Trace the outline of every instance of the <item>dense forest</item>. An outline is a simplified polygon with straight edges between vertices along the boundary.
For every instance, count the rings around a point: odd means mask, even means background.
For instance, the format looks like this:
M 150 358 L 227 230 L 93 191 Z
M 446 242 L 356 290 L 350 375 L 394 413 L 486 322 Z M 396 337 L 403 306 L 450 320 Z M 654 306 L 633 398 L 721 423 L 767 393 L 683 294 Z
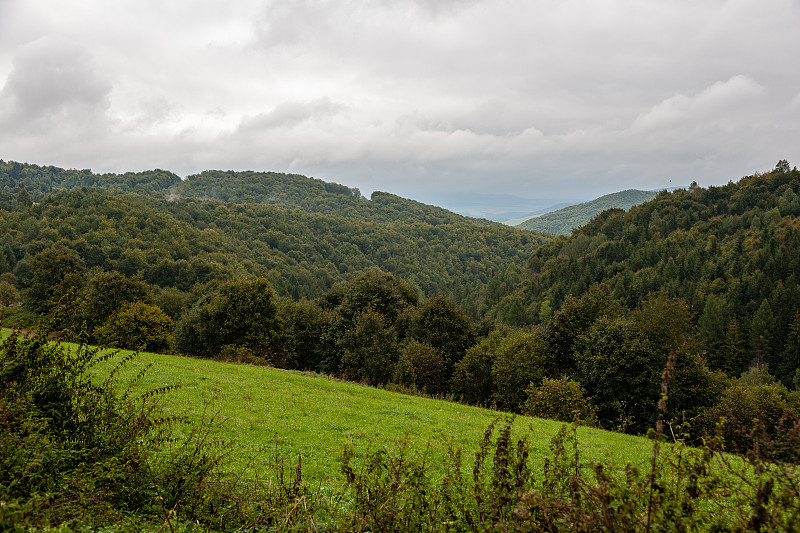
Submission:
M 382 192 L 364 200 L 357 190 L 300 176 L 266 173 L 205 172 L 183 181 L 165 171 L 111 176 L 0 162 L 1 202 L 0 297 L 10 319 L 23 326 L 42 318 L 69 334 L 100 343 L 323 372 L 359 382 L 563 420 L 571 420 L 632 433 L 644 433 L 661 416 L 697 436 L 720 430 L 729 447 L 748 447 L 741 435 L 759 421 L 778 439 L 783 425 L 800 419 L 800 310 L 797 285 L 800 173 L 781 160 L 776 169 L 723 186 L 662 192 L 653 200 L 627 211 L 608 209 L 569 236 L 555 238 L 460 216 Z M 658 409 L 665 368 L 671 379 L 668 406 Z
M 495 310 L 514 308 L 517 322 L 533 324 L 547 322 L 552 310 L 561 308 L 568 297 L 579 297 L 592 287 L 599 287 L 624 309 L 634 310 L 654 291 L 660 291 L 687 304 L 699 338 L 700 347 L 710 367 L 737 376 L 754 364 L 765 366 L 787 386 L 793 386 L 800 364 L 800 297 L 797 284 L 800 273 L 800 251 L 798 247 L 800 216 L 800 174 L 782 160 L 774 171 L 750 176 L 720 187 L 701 188 L 694 184 L 687 189 L 660 193 L 656 199 L 626 211 L 618 209 L 606 211 L 568 237 L 561 238 L 538 249 L 529 260 L 520 283 L 506 286 L 506 294 Z M 498 278 L 489 285 L 504 286 Z
M 174 175 L 160 171 L 111 176 L 0 162 L 1 212 L 0 272 L 14 273 L 24 288 L 31 282 L 30 262 L 39 252 L 55 246 L 75 252 L 86 271 L 118 272 L 126 276 L 141 275 L 148 284 L 187 292 L 199 284 L 245 276 L 266 277 L 281 296 L 316 298 L 336 283 L 374 266 L 402 277 L 426 295 L 444 294 L 467 305 L 475 318 L 489 305 L 482 296 L 486 282 L 496 273 L 524 263 L 533 250 L 550 237 L 504 227 L 500 224 L 466 218 L 435 207 L 376 191 L 368 201 L 347 187 L 293 175 L 207 172 L 182 182 Z M 184 196 L 189 191 L 205 197 L 213 191 L 230 202 Z

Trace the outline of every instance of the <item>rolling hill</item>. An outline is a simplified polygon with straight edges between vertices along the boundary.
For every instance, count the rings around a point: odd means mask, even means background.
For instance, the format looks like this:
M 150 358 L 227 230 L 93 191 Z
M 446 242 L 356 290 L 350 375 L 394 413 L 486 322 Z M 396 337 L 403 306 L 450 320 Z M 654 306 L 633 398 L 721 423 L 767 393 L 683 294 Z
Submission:
M 654 191 L 646 191 L 630 189 L 602 196 L 591 201 L 565 207 L 554 211 L 520 220 L 512 221 L 510 225 L 536 232 L 543 232 L 566 235 L 571 233 L 575 229 L 587 223 L 595 216 L 605 210 L 615 208 L 627 209 L 655 198 L 658 193 Z
M 149 284 L 188 291 L 197 284 L 243 276 L 265 276 L 280 295 L 295 298 L 316 298 L 336 283 L 374 266 L 410 281 L 425 295 L 447 294 L 459 302 L 467 302 L 476 316 L 483 311 L 477 295 L 494 274 L 515 265 L 522 266 L 535 248 L 552 238 L 486 221 L 467 217 L 387 193 L 375 192 L 369 201 L 352 189 L 295 174 L 208 171 L 184 180 L 162 170 L 117 175 L 96 175 L 87 170 L 70 170 L 0 161 L 0 272 L 14 273 L 23 290 L 31 280 L 28 265 L 35 255 L 48 247 L 59 246 L 75 250 L 87 268 L 121 272 L 128 277 L 140 273 Z
M 579 297 L 595 286 L 611 296 L 626 310 L 635 310 L 654 290 L 681 299 L 688 304 L 710 367 L 738 376 L 752 364 L 767 365 L 771 373 L 792 388 L 800 377 L 800 289 L 797 284 L 800 271 L 800 171 L 779 169 L 749 176 L 723 186 L 704 188 L 696 186 L 658 194 L 657 198 L 626 210 L 608 209 L 572 233 L 536 249 L 519 284 L 493 281 L 494 288 L 506 291 L 493 311 L 503 317 L 513 307 L 523 322 L 536 323 L 561 307 L 567 297 Z

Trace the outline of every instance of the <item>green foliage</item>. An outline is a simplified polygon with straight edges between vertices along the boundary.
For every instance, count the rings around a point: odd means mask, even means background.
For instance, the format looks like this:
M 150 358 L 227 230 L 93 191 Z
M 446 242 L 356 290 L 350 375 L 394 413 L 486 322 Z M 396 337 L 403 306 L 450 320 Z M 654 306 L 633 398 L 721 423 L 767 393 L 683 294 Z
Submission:
M 364 381 L 370 384 L 377 385 L 384 384 L 390 381 L 394 373 L 394 368 L 399 358 L 399 348 L 396 330 L 391 325 L 387 317 L 369 306 L 364 312 L 356 315 L 352 321 L 352 328 L 342 342 L 343 353 L 341 359 L 341 374 L 347 379 L 354 381 Z
M 370 270 L 350 280 L 336 285 L 320 300 L 320 306 L 328 313 L 320 345 L 321 360 L 320 369 L 337 374 L 346 374 L 354 379 L 366 379 L 373 383 L 386 383 L 392 376 L 399 357 L 399 344 L 407 337 L 410 321 L 410 315 L 418 302 L 418 295 L 410 286 L 391 274 L 377 270 Z M 366 370 L 367 366 L 374 367 L 375 372 Z M 389 365 L 383 369 L 379 365 Z
M 428 215 L 432 209 L 422 205 L 410 206 L 400 198 L 378 204 L 356 199 L 354 208 L 370 207 L 367 211 L 318 212 L 284 208 L 271 204 L 229 204 L 192 198 L 170 201 L 92 189 L 80 189 L 51 193 L 25 212 L 0 211 L 0 269 L 13 270 L 25 288 L 29 282 L 30 260 L 44 248 L 57 245 L 76 251 L 88 269 L 96 268 L 106 272 L 118 272 L 130 278 L 140 272 L 148 284 L 189 292 L 195 285 L 239 277 L 267 277 L 279 295 L 294 299 L 319 297 L 335 283 L 349 279 L 370 268 L 378 268 L 409 280 L 428 295 L 445 294 L 459 303 L 469 299 L 473 316 L 485 309 L 481 289 L 494 272 L 501 272 L 513 264 L 522 265 L 534 248 L 548 238 L 515 229 L 457 216 Z
M 764 368 L 752 367 L 724 391 L 721 400 L 698 417 L 699 424 L 706 433 L 718 435 L 723 445 L 731 451 L 742 453 L 752 450 L 755 443 L 759 443 L 763 453 L 769 453 L 771 459 L 786 460 L 796 462 L 800 459 L 791 443 L 800 427 L 800 397 L 788 391 L 786 387 L 776 381 Z
M 636 432 L 642 432 L 653 425 L 656 416 L 655 407 L 659 397 L 658 390 L 659 377 L 665 361 L 651 354 L 644 336 L 631 322 L 623 318 L 600 317 L 584 335 L 579 336 L 575 351 L 580 380 L 593 404 L 597 407 L 598 422 L 604 427 Z
M 366 310 L 371 310 L 386 316 L 391 324 L 395 323 L 405 310 L 416 305 L 419 298 L 417 294 L 409 285 L 390 273 L 375 269 L 371 269 L 347 282 L 339 284 L 325 294 L 322 304 L 324 308 L 334 309 L 344 320 L 351 320 L 360 313 Z
M 137 302 L 151 303 L 151 288 L 140 278 L 128 278 L 117 272 L 97 272 L 90 276 L 86 282 L 83 297 L 83 312 L 87 325 L 90 330 L 104 323 L 115 313 L 119 312 L 124 306 Z
M 43 333 L 27 338 L 12 334 L 0 346 L 0 461 L 0 529 L 4 531 L 136 531 L 161 529 L 188 531 L 197 528 L 214 531 L 229 531 L 299 523 L 306 515 L 298 512 L 298 508 L 305 508 L 308 492 L 298 467 L 291 477 L 284 477 L 283 463 L 273 465 L 268 472 L 276 477 L 260 483 L 221 474 L 222 455 L 209 452 L 210 426 L 202 421 L 182 435 L 173 431 L 181 418 L 161 414 L 159 399 L 171 386 L 141 390 L 148 366 L 134 373 L 130 381 L 120 378 L 134 359 L 132 353 L 118 358 L 83 345 L 73 350 L 48 341 Z
M 764 299 L 756 312 L 753 316 L 750 329 L 750 341 L 752 353 L 755 353 L 754 362 L 758 365 L 762 365 L 770 359 L 774 334 L 774 315 L 768 301 Z
M 595 409 L 587 400 L 581 384 L 567 378 L 551 379 L 545 377 L 539 386 L 532 385 L 525 391 L 528 396 L 521 411 L 526 415 L 566 422 L 577 421 L 584 424 L 592 425 L 595 420 Z
M 698 333 L 701 343 L 706 349 L 706 356 L 710 366 L 720 369 L 725 369 L 728 355 L 726 348 L 726 336 L 728 319 L 727 302 L 719 296 L 710 295 L 706 301 L 698 322 Z
M 551 371 L 561 375 L 575 375 L 577 371 L 574 353 L 574 349 L 579 336 L 587 332 L 594 322 L 602 317 L 618 317 L 621 313 L 620 306 L 605 292 L 593 287 L 579 299 L 572 297 L 567 297 L 562 307 L 555 315 L 552 321 L 547 324 L 544 335 L 553 353 L 554 366 Z
M 128 512 L 150 512 L 158 516 L 155 498 L 165 482 L 172 483 L 176 481 L 169 472 L 155 469 L 153 452 L 165 441 L 159 435 L 153 395 L 136 397 L 116 395 L 113 372 L 100 384 L 88 372 L 100 358 L 100 353 L 82 346 L 74 353 L 48 341 L 41 334 L 30 339 L 11 334 L 0 347 L 0 435 L 2 454 L 0 472 L 0 498 L 5 504 L 0 519 L 4 530 L 13 524 L 40 527 L 75 519 L 86 525 L 118 523 Z
M 661 291 L 688 304 L 691 324 L 700 326 L 698 351 L 705 352 L 712 370 L 722 370 L 733 376 L 745 371 L 753 360 L 766 362 L 781 382 L 790 386 L 799 364 L 785 349 L 800 299 L 797 276 L 800 269 L 800 254 L 796 245 L 800 237 L 799 208 L 800 172 L 781 164 L 781 169 L 742 178 L 738 183 L 706 188 L 696 186 L 658 194 L 654 199 L 625 211 L 611 210 L 603 212 L 573 234 L 539 247 L 529 260 L 525 277 L 517 284 L 501 288 L 489 313 L 503 320 L 509 297 L 518 300 L 522 309 L 537 310 L 547 301 L 557 319 L 559 311 L 569 307 L 569 297 L 579 298 L 594 286 L 614 297 L 625 312 L 632 312 L 653 292 Z M 561 358 L 568 357 L 561 343 L 551 343 Z
M 33 204 L 33 199 L 30 194 L 25 188 L 21 188 L 16 198 L 17 206 L 23 209 L 30 208 Z
M 153 298 L 153 302 L 175 321 L 181 315 L 190 303 L 190 295 L 174 287 L 167 287 L 157 291 Z
M 787 160 L 783 159 L 779 160 L 777 164 L 776 163 L 775 171 L 779 172 L 786 173 L 790 172 L 790 165 Z
M 209 290 L 181 319 L 176 325 L 175 341 L 177 350 L 183 353 L 211 358 L 219 355 L 223 346 L 246 349 L 255 356 L 271 362 L 282 361 L 285 355 L 275 343 L 282 333 L 282 326 L 277 317 L 277 307 L 273 290 L 267 280 L 260 278 L 255 280 L 231 282 Z
M 451 391 L 464 402 L 474 405 L 489 405 L 492 398 L 494 387 L 492 379 L 492 370 L 500 342 L 504 338 L 498 330 L 490 334 L 476 345 L 468 349 L 463 359 L 456 364 L 451 383 Z
M 519 412 L 525 399 L 525 388 L 532 383 L 538 385 L 551 370 L 549 363 L 550 352 L 549 347 L 540 332 L 528 332 L 520 330 L 514 330 L 497 345 L 491 370 L 491 377 L 493 394 L 492 399 L 498 409 L 511 412 Z
M 403 385 L 411 387 L 431 395 L 440 395 L 447 392 L 448 382 L 445 378 L 446 362 L 440 351 L 429 345 L 417 342 L 413 342 L 403 347 L 395 373 L 394 381 Z
M 679 442 L 666 454 L 658 442 L 654 442 L 652 464 L 646 471 L 627 463 L 622 476 L 617 476 L 603 463 L 582 464 L 576 432 L 563 427 L 552 439 L 539 484 L 531 468 L 529 442 L 511 437 L 511 420 L 489 425 L 477 449 L 471 477 L 463 474 L 462 449 L 452 448 L 445 476 L 440 482 L 429 476 L 426 454 L 412 454 L 405 439 L 392 449 L 382 448 L 366 454 L 361 470 L 352 467 L 353 449 L 345 449 L 342 466 L 352 504 L 342 518 L 343 531 L 498 531 L 521 532 L 624 531 L 793 531 L 799 526 L 796 507 L 800 497 L 793 468 L 771 465 L 759 457 L 744 465 L 734 464 L 709 448 L 692 449 Z
M 178 458 L 154 462 L 158 472 L 174 474 L 157 482 L 159 498 L 151 498 L 150 527 L 177 530 L 200 527 L 210 531 L 248 530 L 297 531 L 323 527 L 336 531 L 378 531 L 400 529 L 435 531 L 673 531 L 794 531 L 797 527 L 796 508 L 799 500 L 795 466 L 767 461 L 756 452 L 747 461 L 720 453 L 709 447 L 689 448 L 679 440 L 675 445 L 653 440 L 651 467 L 639 454 L 648 442 L 583 428 L 557 430 L 555 425 L 542 420 L 513 424 L 508 419 L 493 422 L 479 439 L 475 420 L 486 420 L 490 413 L 444 402 L 412 398 L 297 373 L 154 355 L 155 369 L 186 378 L 190 395 L 170 404 L 177 413 L 200 409 L 199 389 L 204 386 L 223 401 L 234 400 L 224 406 L 237 420 L 226 429 L 241 438 L 235 448 L 226 443 L 217 444 L 238 456 L 253 448 L 263 458 L 263 446 L 254 445 L 253 436 L 280 423 L 280 441 L 273 444 L 294 451 L 305 450 L 302 467 L 331 455 L 321 433 L 338 435 L 340 443 L 357 434 L 344 454 L 339 478 L 329 471 L 330 481 L 318 492 L 309 491 L 298 462 L 286 468 L 280 458 L 268 459 L 270 467 L 260 471 L 264 483 L 249 482 L 242 476 L 216 478 L 212 473 L 198 486 L 195 469 L 208 464 L 192 447 L 182 447 Z M 90 522 L 95 525 L 120 522 L 84 515 L 70 525 L 77 529 Z M 454 429 L 460 432 L 466 424 L 476 433 L 466 441 L 455 442 Z M 541 433 L 554 435 L 547 452 Z M 784 442 L 797 450 L 800 434 Z M 414 424 L 412 434 L 405 423 L 393 424 L 395 417 Z M 760 384 L 767 380 L 762 374 L 746 381 Z M 125 516 L 139 516 L 148 510 L 140 508 Z M 85 508 L 83 499 L 71 509 Z M 269 400 L 255 399 L 269 392 Z M 18 514 L 8 519 L 19 524 Z
M 321 308 L 314 301 L 302 300 L 296 302 L 289 300 L 283 300 L 278 303 L 277 317 L 284 327 L 284 335 L 280 342 L 287 355 L 286 368 L 301 370 L 312 370 L 318 368 L 320 364 L 320 339 L 323 334 L 325 323 L 325 319 Z
M 9 307 L 18 305 L 21 301 L 19 293 L 15 286 L 6 280 L 0 280 L 0 306 L 4 306 Z
M 468 348 L 475 344 L 476 338 L 475 328 L 472 321 L 456 303 L 442 296 L 437 296 L 426 301 L 419 307 L 411 327 L 411 334 L 415 339 L 432 347 L 440 353 L 444 363 L 443 373 L 441 377 L 443 382 L 447 382 L 452 375 L 455 364 L 463 358 Z
M 72 169 L 67 170 L 52 166 L 42 166 L 12 162 L 4 162 L 0 160 L 0 209 L 7 208 L 16 199 L 18 205 L 29 207 L 34 201 L 39 202 L 46 196 L 58 191 L 91 187 L 100 187 L 115 193 L 124 192 L 132 192 L 163 197 L 165 190 L 182 182 L 177 175 L 159 169 L 137 173 L 95 175 L 89 169 L 79 170 Z
M 109 346 L 134 350 L 157 351 L 170 351 L 172 346 L 172 334 L 173 320 L 158 307 L 141 302 L 135 302 L 126 304 L 107 319 L 105 323 L 95 329 L 94 334 L 100 343 Z
M 31 262 L 31 279 L 27 288 L 24 292 L 25 303 L 33 311 L 42 314 L 50 313 L 65 298 L 74 302 L 77 290 L 82 287 L 86 270 L 85 264 L 81 257 L 72 249 L 61 246 L 55 246 L 46 249 L 35 255 Z

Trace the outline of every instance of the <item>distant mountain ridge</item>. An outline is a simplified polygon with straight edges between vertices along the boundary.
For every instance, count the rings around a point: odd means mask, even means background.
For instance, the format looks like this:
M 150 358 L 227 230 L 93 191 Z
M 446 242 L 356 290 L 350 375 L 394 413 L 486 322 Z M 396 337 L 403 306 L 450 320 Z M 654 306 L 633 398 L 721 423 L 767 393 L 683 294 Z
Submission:
M 647 191 L 631 189 L 602 196 L 594 200 L 567 207 L 537 216 L 533 216 L 517 223 L 510 221 L 512 226 L 536 232 L 545 232 L 565 235 L 570 234 L 572 230 L 586 224 L 595 216 L 608 209 L 617 208 L 627 210 L 636 205 L 644 203 L 657 197 L 658 191 Z
M 264 276 L 281 297 L 315 299 L 338 283 L 375 267 L 407 280 L 424 295 L 448 295 L 476 317 L 488 307 L 484 287 L 494 273 L 522 267 L 536 247 L 553 240 L 551 235 L 539 235 L 486 220 L 465 217 L 440 208 L 376 190 L 367 201 L 357 189 L 300 175 L 266 172 L 207 171 L 183 179 L 165 170 L 120 174 L 95 174 L 90 171 L 0 161 L 0 274 L 13 275 L 23 292 L 31 282 L 29 264 L 40 251 L 53 247 L 70 248 L 88 269 L 142 276 L 144 281 L 162 289 L 175 289 L 189 293 L 194 287 L 216 280 Z

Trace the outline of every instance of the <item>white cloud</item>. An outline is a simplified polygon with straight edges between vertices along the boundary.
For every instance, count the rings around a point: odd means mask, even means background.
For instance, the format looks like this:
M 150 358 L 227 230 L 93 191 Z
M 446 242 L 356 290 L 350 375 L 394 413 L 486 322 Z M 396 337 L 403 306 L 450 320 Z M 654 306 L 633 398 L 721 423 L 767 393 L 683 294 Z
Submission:
M 725 116 L 736 113 L 737 109 L 763 96 L 766 92 L 765 88 L 755 82 L 752 78 L 742 75 L 737 75 L 724 82 L 716 82 L 698 93 L 690 96 L 678 94 L 659 103 L 647 112 L 638 116 L 632 125 L 632 129 L 637 132 L 646 132 L 665 128 L 669 128 L 692 122 L 708 119 L 715 116 Z

